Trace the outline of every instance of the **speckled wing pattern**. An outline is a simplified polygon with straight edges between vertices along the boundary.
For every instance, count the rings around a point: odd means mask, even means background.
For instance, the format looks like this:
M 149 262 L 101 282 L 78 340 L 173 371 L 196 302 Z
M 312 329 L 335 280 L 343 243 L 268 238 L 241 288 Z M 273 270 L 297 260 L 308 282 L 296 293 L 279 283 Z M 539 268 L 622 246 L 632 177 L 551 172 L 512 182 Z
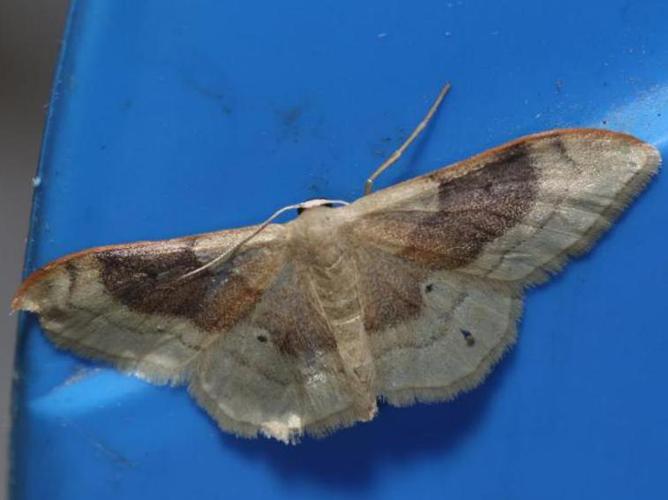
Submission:
M 292 443 L 305 433 L 319 435 L 375 416 L 378 397 L 398 405 L 447 399 L 478 384 L 515 338 L 524 287 L 544 280 L 573 256 L 586 251 L 654 174 L 661 158 L 653 147 L 627 135 L 600 130 L 576 129 L 551 131 L 522 138 L 462 162 L 375 193 L 342 208 L 313 207 L 288 224 L 272 224 L 236 249 L 221 263 L 192 274 L 197 269 L 233 247 L 254 231 L 252 227 L 172 240 L 97 248 L 57 260 L 29 277 L 18 292 L 12 307 L 36 312 L 45 331 L 57 345 L 81 355 L 103 360 L 154 382 L 184 384 L 223 429 L 246 437 L 262 434 Z

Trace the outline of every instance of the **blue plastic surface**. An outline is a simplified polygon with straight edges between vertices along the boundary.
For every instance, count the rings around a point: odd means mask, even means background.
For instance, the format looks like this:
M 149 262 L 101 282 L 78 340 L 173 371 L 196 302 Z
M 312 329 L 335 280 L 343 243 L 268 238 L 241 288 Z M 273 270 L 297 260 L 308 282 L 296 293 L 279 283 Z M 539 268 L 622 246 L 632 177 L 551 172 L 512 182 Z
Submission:
M 36 192 L 27 268 L 31 270 L 61 255 L 96 245 L 172 237 L 255 223 L 282 206 L 314 197 L 356 198 L 368 173 L 414 128 L 445 79 L 455 87 L 426 135 L 379 183 L 379 187 L 423 173 L 524 134 L 556 127 L 595 126 L 631 132 L 665 150 L 668 144 L 668 4 L 665 0 L 535 1 L 435 0 L 313 1 L 74 1 L 53 94 Z M 13 452 L 14 499 L 337 498 L 419 498 L 436 496 L 461 499 L 667 498 L 668 428 L 668 337 L 665 317 L 668 288 L 668 183 L 663 173 L 655 181 L 589 255 L 574 262 L 547 285 L 528 292 L 518 343 L 484 385 L 450 403 L 399 409 L 383 406 L 376 420 L 292 448 L 266 439 L 246 441 L 221 433 L 182 388 L 154 386 L 56 350 L 42 334 L 33 316 L 21 320 Z

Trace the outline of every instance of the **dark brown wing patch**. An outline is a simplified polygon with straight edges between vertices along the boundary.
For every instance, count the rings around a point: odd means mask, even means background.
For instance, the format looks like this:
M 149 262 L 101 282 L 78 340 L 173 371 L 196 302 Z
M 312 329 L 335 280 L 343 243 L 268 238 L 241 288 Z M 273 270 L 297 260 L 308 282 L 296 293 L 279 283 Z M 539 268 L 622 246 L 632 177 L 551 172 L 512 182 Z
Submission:
M 372 248 L 361 248 L 356 251 L 359 270 L 359 290 L 365 329 L 370 333 L 382 330 L 418 316 L 422 308 L 422 297 L 420 285 L 428 273 L 394 255 Z
M 355 229 L 361 239 L 392 251 L 412 261 L 433 269 L 455 269 L 471 262 L 479 255 L 485 244 L 497 238 L 521 221 L 533 205 L 537 190 L 537 174 L 532 165 L 531 154 L 524 144 L 517 144 L 500 151 L 475 170 L 454 178 L 445 169 L 428 176 L 431 180 L 438 183 L 438 196 L 434 203 L 436 210 L 400 208 L 372 213 L 363 217 Z
M 199 327 L 208 331 L 224 331 L 246 316 L 259 299 L 263 291 L 270 283 L 282 262 L 282 255 L 280 251 L 273 252 L 271 248 L 250 248 L 233 255 L 219 270 L 213 271 L 207 269 L 181 280 L 184 275 L 201 267 L 204 263 L 199 260 L 189 245 L 185 244 L 177 246 L 167 246 L 148 252 L 140 246 L 103 251 L 95 256 L 101 267 L 101 275 L 104 286 L 110 294 L 133 311 L 148 314 L 160 314 L 185 317 L 192 320 Z
M 202 266 L 192 250 L 185 245 L 177 247 L 167 247 L 149 252 L 140 247 L 113 249 L 101 252 L 96 257 L 101 266 L 101 277 L 104 285 L 108 292 L 123 304 L 135 311 L 147 314 L 167 314 L 195 319 L 201 314 L 202 304 L 211 282 L 212 274 L 207 270 L 187 280 L 178 281 L 178 278 Z
M 273 286 L 265 292 L 263 303 L 270 304 L 272 308 L 264 308 L 258 311 L 252 322 L 270 333 L 272 342 L 276 345 L 280 352 L 287 355 L 312 355 L 320 351 L 334 351 L 337 347 L 336 341 L 325 319 L 314 303 L 312 296 L 307 293 L 306 273 L 298 273 L 292 265 L 286 265 L 279 275 Z

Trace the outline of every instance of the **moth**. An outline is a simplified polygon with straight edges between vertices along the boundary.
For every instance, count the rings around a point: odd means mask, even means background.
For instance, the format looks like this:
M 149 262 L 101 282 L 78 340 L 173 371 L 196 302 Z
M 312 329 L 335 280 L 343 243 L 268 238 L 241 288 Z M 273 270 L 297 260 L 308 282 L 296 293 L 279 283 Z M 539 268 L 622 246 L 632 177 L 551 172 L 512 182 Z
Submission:
M 586 251 L 651 179 L 661 160 L 656 148 L 629 135 L 598 129 L 553 130 L 524 137 L 455 164 L 371 194 L 373 180 L 396 160 L 426 126 L 448 90 L 447 84 L 411 136 L 368 180 L 365 195 L 352 203 L 312 200 L 293 206 L 301 213 L 287 224 L 270 223 L 175 239 L 94 248 L 60 258 L 30 275 L 18 290 L 11 307 L 37 313 L 45 333 L 59 347 L 107 363 L 155 383 L 186 385 L 194 398 L 224 430 L 247 438 L 261 434 L 289 443 L 306 434 L 318 436 L 375 417 L 378 399 L 396 405 L 447 400 L 478 385 L 516 338 L 516 324 L 522 310 L 523 289 L 546 280 L 571 258 Z

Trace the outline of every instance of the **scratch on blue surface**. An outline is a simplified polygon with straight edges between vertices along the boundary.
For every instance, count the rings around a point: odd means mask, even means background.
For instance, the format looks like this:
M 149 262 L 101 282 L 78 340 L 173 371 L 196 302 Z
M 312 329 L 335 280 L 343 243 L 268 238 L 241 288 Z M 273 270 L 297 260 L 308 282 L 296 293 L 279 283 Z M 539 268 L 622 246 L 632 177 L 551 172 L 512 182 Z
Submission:
M 96 436 L 75 425 L 70 422 L 63 422 L 61 426 L 71 428 L 77 434 L 83 438 L 87 443 L 103 456 L 113 462 L 114 464 L 126 467 L 135 467 L 137 464 L 129 459 L 123 454 L 105 443 L 102 438 Z

